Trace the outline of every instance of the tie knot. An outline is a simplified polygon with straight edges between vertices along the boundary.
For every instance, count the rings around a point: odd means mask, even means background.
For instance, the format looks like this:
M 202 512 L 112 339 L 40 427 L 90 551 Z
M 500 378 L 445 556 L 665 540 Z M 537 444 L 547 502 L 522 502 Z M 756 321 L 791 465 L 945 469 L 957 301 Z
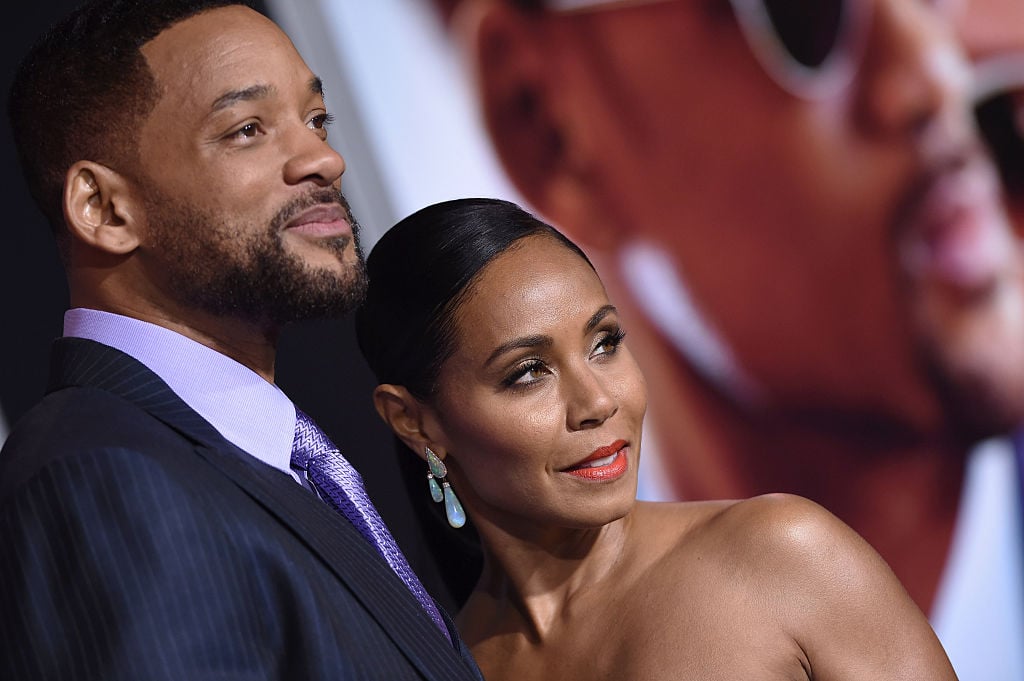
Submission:
M 310 460 L 315 459 L 328 452 L 337 452 L 337 448 L 329 438 L 309 416 L 296 407 L 296 419 L 291 460 L 293 466 L 305 470 L 308 466 Z

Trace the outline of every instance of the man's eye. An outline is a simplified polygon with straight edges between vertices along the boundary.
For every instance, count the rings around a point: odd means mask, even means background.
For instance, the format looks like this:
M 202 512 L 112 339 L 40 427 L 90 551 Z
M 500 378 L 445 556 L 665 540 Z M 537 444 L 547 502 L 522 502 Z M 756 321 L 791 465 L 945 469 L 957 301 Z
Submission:
M 258 134 L 258 127 L 256 123 L 250 123 L 241 128 L 234 133 L 234 136 L 239 137 L 245 137 L 249 138 L 254 137 Z
M 1024 88 L 993 92 L 982 99 L 975 105 L 975 114 L 979 129 L 998 168 L 1005 189 L 1010 198 L 1016 201 L 1024 197 Z
M 313 117 L 310 122 L 310 126 L 315 129 L 324 129 L 334 122 L 334 115 L 327 113 L 319 114 Z

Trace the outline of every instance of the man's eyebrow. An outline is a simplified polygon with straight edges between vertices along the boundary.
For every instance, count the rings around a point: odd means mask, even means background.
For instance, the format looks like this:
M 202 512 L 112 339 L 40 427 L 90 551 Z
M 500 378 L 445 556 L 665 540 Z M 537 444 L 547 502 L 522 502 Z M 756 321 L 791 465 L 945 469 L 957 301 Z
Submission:
M 249 101 L 268 97 L 276 91 L 273 86 L 260 84 L 237 90 L 233 90 L 223 94 L 214 101 L 211 107 L 213 113 L 229 107 L 241 101 Z M 314 75 L 308 82 L 308 88 L 311 93 L 323 97 L 324 95 L 322 79 Z
M 273 86 L 261 84 L 238 90 L 233 90 L 223 94 L 214 101 L 211 107 L 211 111 L 214 112 L 230 107 L 239 102 L 265 98 L 271 95 L 274 91 Z

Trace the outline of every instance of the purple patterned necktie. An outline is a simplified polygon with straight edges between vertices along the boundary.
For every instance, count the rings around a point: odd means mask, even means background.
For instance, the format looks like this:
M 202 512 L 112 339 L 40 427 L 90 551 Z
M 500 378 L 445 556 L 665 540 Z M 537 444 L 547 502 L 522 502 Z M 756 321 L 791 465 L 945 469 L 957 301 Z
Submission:
M 304 413 L 296 407 L 296 422 L 291 461 L 293 467 L 305 471 L 307 479 L 320 497 L 349 520 L 377 550 L 406 585 L 445 635 L 450 638 L 445 624 L 436 606 L 413 571 L 369 498 L 359 474 L 343 456 L 322 430 Z

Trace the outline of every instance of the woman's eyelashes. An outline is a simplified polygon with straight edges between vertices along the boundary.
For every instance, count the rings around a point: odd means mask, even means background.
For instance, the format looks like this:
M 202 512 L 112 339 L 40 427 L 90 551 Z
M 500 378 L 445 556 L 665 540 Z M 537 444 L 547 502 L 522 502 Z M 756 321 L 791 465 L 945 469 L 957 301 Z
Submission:
M 544 359 L 536 357 L 530 357 L 522 360 L 515 364 L 510 371 L 501 380 L 502 387 L 520 389 L 534 385 L 553 373 L 552 369 Z M 589 359 L 608 359 L 616 353 L 625 338 L 625 332 L 618 325 L 598 332 L 589 355 Z
M 543 378 L 549 372 L 545 363 L 541 359 L 532 358 L 516 364 L 510 373 L 504 377 L 501 384 L 505 387 L 522 387 L 535 383 Z
M 593 357 L 604 355 L 613 355 L 622 343 L 626 335 L 624 330 L 617 326 L 599 333 L 591 355 Z

